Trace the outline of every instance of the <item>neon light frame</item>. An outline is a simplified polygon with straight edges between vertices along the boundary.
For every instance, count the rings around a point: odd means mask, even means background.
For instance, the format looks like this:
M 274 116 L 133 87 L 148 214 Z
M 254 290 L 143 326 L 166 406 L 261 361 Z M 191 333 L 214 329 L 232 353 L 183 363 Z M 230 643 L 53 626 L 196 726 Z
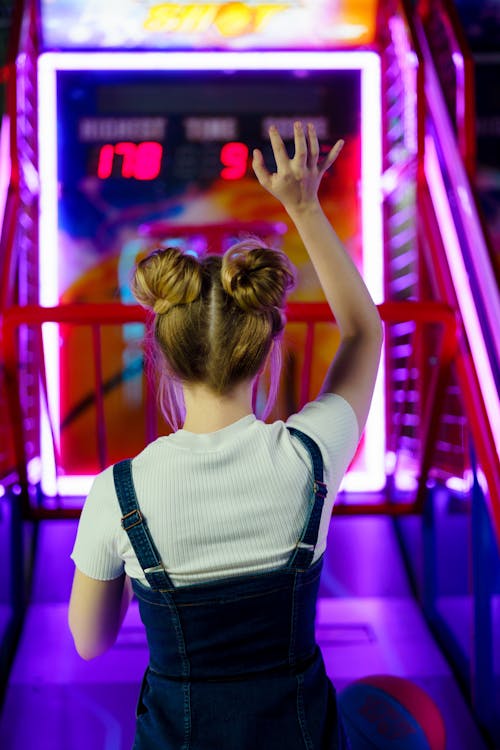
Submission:
M 362 148 L 361 171 L 363 246 L 371 249 L 363 255 L 363 274 L 374 301 L 379 304 L 383 298 L 383 248 L 381 174 L 382 158 L 380 57 L 373 51 L 273 52 L 252 52 L 80 53 L 44 53 L 38 59 L 38 112 L 40 153 L 39 162 L 40 184 L 39 220 L 40 224 L 40 304 L 45 307 L 58 305 L 58 264 L 57 141 L 57 71 L 62 70 L 128 70 L 132 71 L 217 70 L 359 70 L 361 74 L 361 137 Z M 59 445 L 60 437 L 58 343 L 58 330 L 55 324 L 45 324 L 43 334 L 48 393 L 49 417 L 40 408 L 41 430 L 41 488 L 47 495 L 82 496 L 88 494 L 94 475 L 57 476 L 49 420 L 54 427 L 54 439 Z M 364 434 L 366 467 L 364 471 L 350 471 L 344 479 L 341 489 L 352 492 L 378 491 L 384 487 L 386 479 L 384 469 L 385 445 L 382 437 L 385 433 L 384 374 L 382 361 Z

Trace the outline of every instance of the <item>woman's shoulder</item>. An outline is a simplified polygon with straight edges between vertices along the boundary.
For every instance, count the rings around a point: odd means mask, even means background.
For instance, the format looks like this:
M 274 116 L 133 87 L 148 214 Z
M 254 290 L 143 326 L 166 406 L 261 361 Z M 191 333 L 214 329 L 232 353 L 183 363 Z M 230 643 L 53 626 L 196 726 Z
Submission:
M 102 494 L 108 494 L 109 488 L 114 487 L 114 474 L 113 476 L 114 465 L 112 464 L 107 467 L 96 475 L 93 480 L 89 495 Z
M 314 400 L 306 403 L 301 410 L 291 415 L 286 422 L 287 426 L 299 429 L 304 428 L 304 432 L 309 428 L 314 431 L 318 429 L 322 431 L 325 429 L 329 432 L 338 432 L 347 433 L 359 439 L 359 432 L 356 415 L 352 407 L 346 399 L 335 393 L 323 393 Z
M 309 402 L 298 412 L 290 416 L 286 423 L 286 427 L 292 427 L 301 431 L 316 442 L 321 451 L 327 466 L 345 469 L 354 456 L 360 438 L 358 424 L 355 412 L 349 403 L 340 395 L 333 393 L 324 393 L 313 401 Z

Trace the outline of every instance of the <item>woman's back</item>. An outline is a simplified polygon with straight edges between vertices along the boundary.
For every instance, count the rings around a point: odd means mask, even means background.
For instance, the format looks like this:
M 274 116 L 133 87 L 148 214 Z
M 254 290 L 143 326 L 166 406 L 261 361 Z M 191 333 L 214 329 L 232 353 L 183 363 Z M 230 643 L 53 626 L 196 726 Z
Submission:
M 113 476 L 122 515 L 122 525 L 129 537 L 148 582 L 148 588 L 134 579 L 134 587 L 148 640 L 150 658 L 139 696 L 134 750 L 252 750 L 258 744 L 262 750 L 316 748 L 340 750 L 346 747 L 341 723 L 338 719 L 335 692 L 326 675 L 323 659 L 315 638 L 315 613 L 323 557 L 313 562 L 326 491 L 321 450 L 307 435 L 291 427 L 292 440 L 301 442 L 309 455 L 312 471 L 308 481 L 309 499 L 306 519 L 285 564 L 266 572 L 230 576 L 219 581 L 174 587 L 137 501 L 130 459 L 114 466 Z
M 180 586 L 245 573 L 266 570 L 285 564 L 295 544 L 308 512 L 311 471 L 310 457 L 302 444 L 291 437 L 283 421 L 267 424 L 250 415 L 215 433 L 197 434 L 181 430 L 153 442 L 132 461 L 133 478 L 138 500 L 173 583 Z M 89 576 L 103 580 L 120 574 L 125 562 L 125 572 L 132 578 L 146 581 L 128 539 L 120 524 L 121 517 L 110 468 L 97 478 L 87 501 L 72 557 L 79 569 Z M 339 396 L 326 394 L 288 419 L 286 424 L 298 428 L 315 439 L 322 451 L 329 493 L 325 504 L 315 560 L 324 552 L 332 505 L 341 479 L 352 457 L 358 441 L 357 422 L 351 407 Z

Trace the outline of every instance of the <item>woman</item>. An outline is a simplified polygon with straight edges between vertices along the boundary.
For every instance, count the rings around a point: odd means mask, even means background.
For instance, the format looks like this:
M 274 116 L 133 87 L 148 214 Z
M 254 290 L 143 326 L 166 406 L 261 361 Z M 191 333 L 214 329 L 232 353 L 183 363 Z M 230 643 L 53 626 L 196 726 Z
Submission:
M 337 142 L 322 164 L 318 164 L 319 144 L 313 125 L 294 124 L 295 154 L 291 160 L 275 126 L 269 132 L 278 171 L 270 175 L 259 150 L 254 151 L 253 167 L 260 184 L 281 202 L 295 225 L 310 256 L 340 330 L 341 342 L 318 398 L 286 421 L 267 424 L 255 418 L 252 409 L 253 384 L 269 358 L 275 360 L 284 323 L 282 311 L 294 276 L 286 255 L 249 241 L 236 245 L 223 256 L 198 260 L 173 248 L 157 251 L 137 265 L 132 288 L 139 302 L 155 311 L 155 335 L 171 385 L 181 387 L 186 408 L 183 428 L 150 444 L 132 461 L 121 462 L 98 475 L 84 507 L 73 554 L 76 568 L 68 619 L 78 653 L 87 660 L 112 647 L 132 595 L 131 578 L 147 633 L 150 657 L 138 704 L 135 749 L 218 750 L 346 748 L 334 694 L 314 637 L 315 605 L 332 504 L 343 474 L 353 455 L 367 416 L 380 356 L 382 333 L 379 315 L 362 280 L 322 210 L 317 195 L 322 176 L 336 159 L 343 142 Z

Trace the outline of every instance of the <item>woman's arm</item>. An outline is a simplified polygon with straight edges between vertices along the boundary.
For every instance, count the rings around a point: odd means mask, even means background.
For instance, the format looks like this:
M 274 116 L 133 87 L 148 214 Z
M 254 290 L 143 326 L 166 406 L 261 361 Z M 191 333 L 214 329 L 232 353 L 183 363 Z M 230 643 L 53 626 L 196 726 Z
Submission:
M 308 125 L 307 136 L 301 123 L 295 123 L 295 156 L 290 160 L 280 135 L 275 127 L 270 128 L 270 138 L 278 171 L 271 175 L 264 165 L 262 153 L 257 149 L 254 153 L 253 167 L 260 184 L 281 202 L 295 225 L 310 257 L 340 331 L 341 343 L 331 364 L 321 392 L 334 392 L 344 397 L 352 406 L 357 416 L 360 433 L 364 428 L 372 396 L 379 363 L 383 336 L 380 318 L 363 280 L 321 208 L 317 194 L 322 177 L 338 156 L 343 144 L 340 140 L 329 153 L 322 165 L 318 165 L 319 145 L 314 126 Z
M 69 625 L 77 651 L 83 659 L 90 660 L 100 655 L 113 646 L 126 613 L 133 594 L 130 579 L 124 574 L 113 580 L 101 581 L 89 577 L 76 568 L 73 583 L 69 607 Z

